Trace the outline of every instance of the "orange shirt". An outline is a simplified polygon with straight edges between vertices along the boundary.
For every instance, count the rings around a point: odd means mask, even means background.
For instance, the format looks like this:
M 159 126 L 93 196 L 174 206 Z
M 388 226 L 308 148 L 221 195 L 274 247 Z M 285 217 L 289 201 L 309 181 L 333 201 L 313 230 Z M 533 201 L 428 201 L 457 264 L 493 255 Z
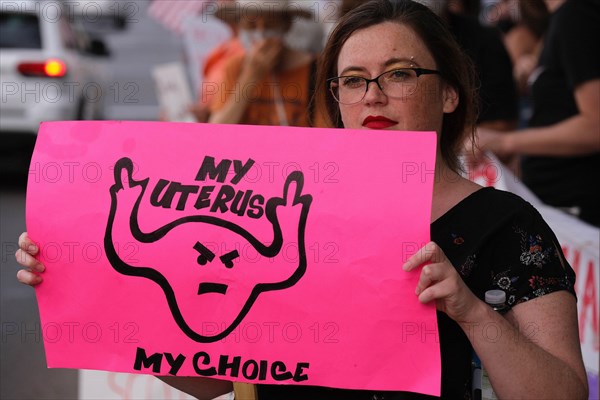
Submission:
M 275 79 L 268 77 L 262 81 L 240 88 L 237 82 L 244 60 L 244 56 L 232 58 L 225 69 L 225 80 L 219 85 L 214 87 L 215 91 L 210 106 L 211 113 L 220 110 L 234 96 L 239 99 L 243 96 L 248 99 L 247 107 L 240 124 L 269 125 L 309 126 L 309 102 L 312 95 L 310 82 L 312 78 L 313 62 L 288 70 L 282 71 Z
M 205 60 L 203 72 L 203 80 L 199 95 L 200 103 L 205 104 L 210 104 L 212 100 L 212 96 L 215 91 L 210 89 L 213 85 L 221 83 L 225 80 L 225 69 L 229 61 L 233 58 L 241 57 L 245 54 L 245 50 L 237 36 L 226 41 L 220 45 L 209 54 Z

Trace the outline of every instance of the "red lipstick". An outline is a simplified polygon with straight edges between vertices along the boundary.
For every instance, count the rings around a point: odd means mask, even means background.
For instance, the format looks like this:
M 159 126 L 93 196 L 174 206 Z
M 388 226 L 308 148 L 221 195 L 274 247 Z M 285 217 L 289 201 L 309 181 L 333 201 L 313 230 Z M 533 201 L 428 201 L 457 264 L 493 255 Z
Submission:
M 397 124 L 398 122 L 387 118 L 382 116 L 369 116 L 363 121 L 362 126 L 371 129 L 383 129 L 388 128 Z

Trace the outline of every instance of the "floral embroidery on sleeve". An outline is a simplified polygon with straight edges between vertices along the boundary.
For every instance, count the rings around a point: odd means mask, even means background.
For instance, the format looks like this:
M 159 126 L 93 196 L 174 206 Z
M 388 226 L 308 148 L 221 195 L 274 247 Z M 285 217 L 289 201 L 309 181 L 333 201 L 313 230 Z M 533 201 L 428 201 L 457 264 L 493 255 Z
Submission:
M 541 268 L 548 261 L 551 256 L 555 256 L 557 255 L 555 247 L 551 244 L 545 248 L 543 246 L 544 242 L 542 236 L 539 234 L 533 235 L 529 234 L 519 227 L 515 226 L 514 228 L 515 232 L 521 236 L 521 251 L 520 260 L 525 266 L 533 265 L 538 268 Z
M 517 297 L 509 296 L 509 304 L 516 304 L 562 289 L 573 291 L 574 283 L 574 276 L 570 275 L 561 262 L 561 257 L 552 239 L 540 233 L 531 234 L 518 226 L 513 226 L 513 231 L 519 235 L 521 252 L 519 258 L 521 265 L 520 272 L 518 268 L 504 272 L 505 277 L 497 275 L 493 282 L 500 287 L 505 286 L 508 293 L 512 291 L 507 279 L 511 279 L 511 285 L 519 279 L 518 273 L 524 280 L 521 284 Z
M 514 291 L 515 289 L 513 285 L 518 282 L 520 276 L 510 276 L 510 269 L 496 274 L 493 278 L 493 284 L 499 288 L 505 291 Z

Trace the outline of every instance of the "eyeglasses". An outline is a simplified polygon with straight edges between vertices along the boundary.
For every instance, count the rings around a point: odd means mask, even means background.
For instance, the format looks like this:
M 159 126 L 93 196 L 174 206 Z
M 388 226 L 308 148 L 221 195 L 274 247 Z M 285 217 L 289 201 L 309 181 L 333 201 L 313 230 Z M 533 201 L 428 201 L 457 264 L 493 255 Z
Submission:
M 355 104 L 363 100 L 367 92 L 371 82 L 375 82 L 381 91 L 389 97 L 394 98 L 405 98 L 413 94 L 417 90 L 418 77 L 422 75 L 435 74 L 440 74 L 438 70 L 434 70 L 419 68 L 399 68 L 393 70 L 387 71 L 372 79 L 356 76 L 341 76 L 327 79 L 329 89 L 337 102 L 347 105 Z

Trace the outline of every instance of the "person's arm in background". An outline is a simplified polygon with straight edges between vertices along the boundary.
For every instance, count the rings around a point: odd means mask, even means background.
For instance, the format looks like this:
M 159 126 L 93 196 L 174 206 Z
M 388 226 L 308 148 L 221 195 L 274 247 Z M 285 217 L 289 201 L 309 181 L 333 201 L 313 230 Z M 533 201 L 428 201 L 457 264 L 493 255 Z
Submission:
M 239 123 L 242 119 L 249 103 L 252 99 L 254 94 L 253 90 L 273 69 L 277 64 L 283 50 L 283 46 L 280 39 L 271 38 L 256 44 L 243 61 L 242 67 L 236 81 L 228 85 L 231 92 L 223 93 L 224 88 L 220 89 L 220 93 L 216 94 L 211 109 L 211 115 L 209 119 L 209 123 L 226 124 L 234 124 Z M 225 100 L 223 104 L 218 104 L 221 100 Z
M 476 124 L 478 128 L 493 130 L 501 132 L 507 132 L 513 130 L 517 127 L 517 120 L 505 120 L 501 119 L 499 120 L 487 121 Z
M 594 79 L 578 86 L 575 90 L 575 98 L 579 114 L 558 123 L 546 127 L 532 128 L 514 132 L 504 133 L 482 129 L 478 129 L 478 146 L 483 150 L 489 150 L 502 157 L 518 154 L 527 155 L 566 156 L 589 155 L 600 151 L 600 79 Z

